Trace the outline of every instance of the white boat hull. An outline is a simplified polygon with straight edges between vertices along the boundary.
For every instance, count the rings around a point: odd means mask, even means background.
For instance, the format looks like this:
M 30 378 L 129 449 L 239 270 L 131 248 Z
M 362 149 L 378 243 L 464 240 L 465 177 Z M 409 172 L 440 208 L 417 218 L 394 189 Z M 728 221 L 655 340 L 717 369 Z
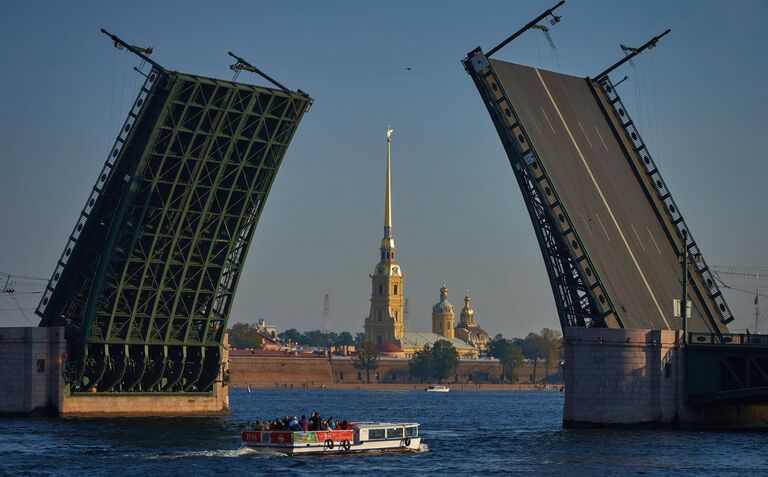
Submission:
M 431 386 L 426 389 L 426 392 L 435 392 L 446 393 L 450 391 L 450 388 L 443 386 Z
M 410 437 L 405 432 L 405 427 L 393 428 L 400 433 L 389 437 L 379 436 L 374 436 L 368 426 L 363 429 L 340 431 L 316 431 L 300 432 L 278 431 L 244 431 L 242 437 L 243 445 L 256 449 L 266 449 L 290 455 L 337 454 L 371 452 L 398 452 L 419 451 L 421 447 L 421 437 L 414 435 Z M 384 427 L 391 428 L 392 424 L 388 424 Z M 382 429 L 378 430 L 383 433 Z
M 246 446 L 261 449 L 268 449 L 289 455 L 316 455 L 360 453 L 367 452 L 408 452 L 419 451 L 421 447 L 421 437 L 411 438 L 407 446 L 404 442 L 381 441 L 383 442 L 365 442 L 358 444 L 351 443 L 350 448 L 345 449 L 338 445 L 334 445 L 332 449 L 322 445 L 312 445 L 308 444 L 303 446 L 267 445 L 269 444 L 255 445 L 245 444 Z

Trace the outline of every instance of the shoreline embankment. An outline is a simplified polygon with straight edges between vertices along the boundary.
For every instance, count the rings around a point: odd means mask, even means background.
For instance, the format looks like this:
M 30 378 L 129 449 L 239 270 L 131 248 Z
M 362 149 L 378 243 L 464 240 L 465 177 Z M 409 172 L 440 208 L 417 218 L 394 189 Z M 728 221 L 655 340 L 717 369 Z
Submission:
M 327 384 L 285 383 L 278 385 L 272 385 L 261 383 L 250 384 L 250 389 L 320 390 L 353 390 L 398 392 L 415 391 L 424 391 L 430 384 L 396 383 L 331 383 Z M 451 392 L 456 391 L 538 391 L 559 392 L 563 391 L 563 385 L 549 384 L 535 384 L 521 383 L 499 384 L 486 383 L 482 384 L 462 383 L 445 383 L 444 385 L 450 388 Z M 240 386 L 236 384 L 230 387 L 234 390 L 238 389 L 247 390 L 249 385 Z

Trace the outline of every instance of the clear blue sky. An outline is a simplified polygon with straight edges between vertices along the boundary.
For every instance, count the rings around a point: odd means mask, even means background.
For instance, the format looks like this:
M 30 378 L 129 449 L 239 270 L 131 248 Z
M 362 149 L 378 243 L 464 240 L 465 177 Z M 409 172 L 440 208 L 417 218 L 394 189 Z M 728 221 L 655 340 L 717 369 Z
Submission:
M 138 82 L 131 57 L 114 49 L 98 29 L 104 27 L 133 43 L 155 47 L 154 58 L 168 68 L 229 79 L 227 50 L 235 51 L 292 88 L 302 88 L 316 99 L 289 149 L 256 232 L 235 303 L 232 320 L 253 322 L 262 317 L 282 328 L 314 329 L 322 326 L 323 294 L 330 293 L 334 329 L 359 331 L 368 312 L 371 274 L 382 234 L 386 124 L 396 129 L 393 145 L 394 234 L 406 280 L 413 329 L 429 329 L 431 305 L 436 301 L 442 277 L 446 277 L 452 302 L 459 308 L 465 287 L 472 290 L 478 323 L 490 332 L 517 335 L 557 325 L 554 303 L 530 222 L 500 142 L 474 87 L 458 61 L 476 45 L 489 48 L 556 1 L 434 2 L 428 1 L 324 2 L 308 1 L 266 2 L 18 2 L 4 6 L 0 29 L 3 50 L 0 124 L 0 271 L 48 278 L 133 97 Z M 530 32 L 498 54 L 499 58 L 582 76 L 594 75 L 621 57 L 618 43 L 638 46 L 669 26 L 673 32 L 637 61 L 637 71 L 628 65 L 616 75 L 630 74 L 623 95 L 710 265 L 766 265 L 766 189 L 768 136 L 765 131 L 768 67 L 768 2 L 570 1 L 560 10 L 564 20 L 551 30 L 560 60 L 556 60 L 541 32 Z M 753 320 L 753 295 L 729 292 L 727 298 L 738 319 L 732 328 L 743 328 Z M 10 299 L 0 297 L 0 326 L 26 322 Z M 768 280 L 731 280 L 733 286 L 768 288 Z M 18 295 L 22 308 L 33 308 L 39 295 Z M 25 281 L 25 291 L 37 285 Z

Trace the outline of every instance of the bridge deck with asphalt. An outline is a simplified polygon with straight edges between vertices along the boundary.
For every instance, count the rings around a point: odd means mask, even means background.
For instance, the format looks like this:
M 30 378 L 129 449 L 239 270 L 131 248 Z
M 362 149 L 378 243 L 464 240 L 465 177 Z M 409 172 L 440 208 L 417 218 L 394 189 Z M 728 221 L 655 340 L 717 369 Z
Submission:
M 568 213 L 622 321 L 625 328 L 681 329 L 681 319 L 673 317 L 673 300 L 681 295 L 681 267 L 678 259 L 679 239 L 639 167 L 639 159 L 626 140 L 602 92 L 585 79 L 495 60 L 490 61 L 529 136 L 543 166 Z M 689 291 L 692 307 L 689 331 L 727 330 L 719 320 L 712 301 L 691 287 Z

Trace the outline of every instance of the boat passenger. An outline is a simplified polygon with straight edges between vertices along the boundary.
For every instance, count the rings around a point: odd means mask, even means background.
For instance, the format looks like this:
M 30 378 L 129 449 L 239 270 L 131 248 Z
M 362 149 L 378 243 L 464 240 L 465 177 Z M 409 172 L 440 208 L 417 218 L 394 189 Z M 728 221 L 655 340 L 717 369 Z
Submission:
M 307 419 L 305 415 L 302 415 L 300 421 L 299 419 L 299 424 L 302 430 L 302 431 L 307 432 L 309 429 L 309 422 Z
M 299 426 L 298 418 L 294 416 L 289 423 L 288 428 L 289 430 L 294 431 L 300 431 L 301 429 L 300 424 Z
M 341 430 L 350 430 L 350 425 L 349 421 L 345 420 L 343 420 L 341 424 Z
M 270 430 L 275 431 L 283 430 L 283 426 L 282 422 L 279 418 L 275 418 L 275 420 L 271 423 L 270 428 Z
M 289 427 L 290 421 L 291 421 L 290 417 L 286 415 L 283 419 L 282 422 L 283 426 L 283 430 L 287 430 Z
M 330 430 L 336 430 L 336 426 L 335 421 L 334 421 L 332 416 L 328 418 L 328 419 L 326 422 L 326 427 Z
M 319 415 L 316 411 L 313 411 L 310 420 L 310 430 L 314 431 L 318 431 L 321 430 L 321 425 L 322 421 Z

